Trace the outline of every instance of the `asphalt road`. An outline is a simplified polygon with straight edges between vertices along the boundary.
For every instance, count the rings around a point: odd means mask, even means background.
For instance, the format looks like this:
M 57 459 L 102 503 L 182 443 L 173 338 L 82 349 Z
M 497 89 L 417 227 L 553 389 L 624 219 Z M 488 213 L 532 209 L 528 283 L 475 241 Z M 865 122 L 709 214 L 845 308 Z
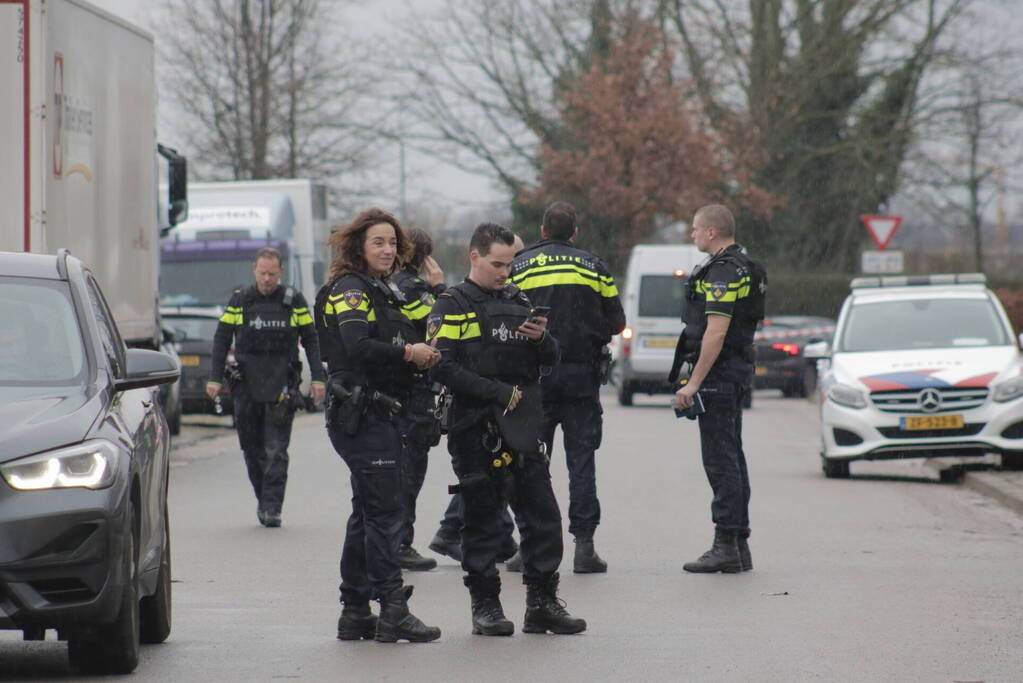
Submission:
M 711 539 L 710 494 L 699 460 L 696 424 L 675 419 L 664 398 L 637 397 L 637 407 L 620 408 L 609 394 L 605 401 L 605 438 L 597 466 L 604 521 L 595 540 L 610 569 L 607 575 L 573 575 L 567 555 L 561 593 L 572 613 L 586 618 L 590 627 L 583 635 L 488 638 L 470 635 L 469 602 L 458 565 L 443 557 L 437 570 L 405 576 L 417 589 L 410 606 L 418 616 L 444 630 L 439 642 L 419 645 L 336 642 L 338 552 L 351 498 L 346 468 L 329 448 L 320 414 L 299 417 L 293 438 L 291 474 L 282 529 L 260 528 L 233 430 L 188 423 L 175 449 L 171 486 L 175 627 L 167 644 L 144 647 L 136 679 L 159 681 L 230 680 L 475 681 L 1018 681 L 1023 679 L 1023 516 L 964 486 L 939 483 L 937 473 L 919 462 L 859 464 L 849 480 L 825 480 L 818 469 L 815 408 L 808 402 L 761 392 L 745 418 L 745 438 L 751 473 L 754 571 L 738 575 L 686 575 L 680 565 L 704 552 Z M 62 642 L 24 643 L 0 633 L 0 678 L 71 678 Z M 435 450 L 420 503 L 416 545 L 424 554 L 447 499 L 445 487 L 453 478 L 443 444 Z M 517 627 L 521 626 L 525 594 L 518 575 L 505 574 L 504 607 Z M 560 445 L 551 466 L 559 500 L 567 506 L 566 475 Z

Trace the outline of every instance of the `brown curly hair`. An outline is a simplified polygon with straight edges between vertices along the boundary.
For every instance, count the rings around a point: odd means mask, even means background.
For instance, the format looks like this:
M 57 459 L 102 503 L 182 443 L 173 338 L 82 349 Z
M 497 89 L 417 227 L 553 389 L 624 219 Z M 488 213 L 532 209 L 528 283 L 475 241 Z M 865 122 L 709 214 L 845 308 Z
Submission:
M 366 273 L 368 269 L 364 254 L 365 233 L 373 226 L 384 222 L 394 227 L 397 241 L 397 256 L 392 267 L 392 273 L 412 255 L 413 247 L 409 238 L 394 215 L 378 208 L 371 208 L 360 213 L 348 224 L 333 232 L 326 242 L 327 246 L 333 249 L 334 256 L 330 268 L 330 278 L 333 279 L 343 274 L 355 272 Z

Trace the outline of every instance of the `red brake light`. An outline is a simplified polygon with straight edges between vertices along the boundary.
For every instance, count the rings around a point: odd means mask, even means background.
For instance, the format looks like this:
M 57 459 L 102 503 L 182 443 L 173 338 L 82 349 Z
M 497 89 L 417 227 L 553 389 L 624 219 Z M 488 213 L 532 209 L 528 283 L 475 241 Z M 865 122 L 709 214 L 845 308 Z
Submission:
M 787 343 L 774 343 L 771 348 L 783 351 L 788 354 L 795 356 L 799 355 L 801 351 L 799 344 Z

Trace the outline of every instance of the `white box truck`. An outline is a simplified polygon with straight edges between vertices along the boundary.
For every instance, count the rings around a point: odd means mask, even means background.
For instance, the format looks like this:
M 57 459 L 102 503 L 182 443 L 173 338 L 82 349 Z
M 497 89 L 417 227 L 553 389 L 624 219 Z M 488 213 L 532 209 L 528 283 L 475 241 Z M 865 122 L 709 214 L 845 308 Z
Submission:
M 0 251 L 51 253 L 65 247 L 89 265 L 106 295 L 121 334 L 129 345 L 157 348 L 161 338 L 158 307 L 159 234 L 187 214 L 184 159 L 165 147 L 159 150 L 170 161 L 168 215 L 158 216 L 158 146 L 156 138 L 156 89 L 153 36 L 81 0 L 0 0 L 0 171 Z
M 324 282 L 330 259 L 325 242 L 331 232 L 326 217 L 326 186 L 307 179 L 268 180 L 194 183 L 189 186 L 189 218 L 161 243 L 161 301 L 164 306 L 224 307 L 236 287 L 254 284 L 252 265 L 259 248 L 270 246 L 282 251 L 284 271 L 283 283 L 299 289 L 311 305 L 319 288 Z

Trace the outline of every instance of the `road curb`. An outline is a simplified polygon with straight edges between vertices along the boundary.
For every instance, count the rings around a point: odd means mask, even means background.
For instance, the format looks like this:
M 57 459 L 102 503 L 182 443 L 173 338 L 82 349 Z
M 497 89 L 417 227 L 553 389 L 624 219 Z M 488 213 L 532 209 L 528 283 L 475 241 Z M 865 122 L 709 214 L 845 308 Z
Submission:
M 990 472 L 965 472 L 961 484 L 972 490 L 995 500 L 1019 514 L 1023 515 L 1023 489 L 996 473 Z

